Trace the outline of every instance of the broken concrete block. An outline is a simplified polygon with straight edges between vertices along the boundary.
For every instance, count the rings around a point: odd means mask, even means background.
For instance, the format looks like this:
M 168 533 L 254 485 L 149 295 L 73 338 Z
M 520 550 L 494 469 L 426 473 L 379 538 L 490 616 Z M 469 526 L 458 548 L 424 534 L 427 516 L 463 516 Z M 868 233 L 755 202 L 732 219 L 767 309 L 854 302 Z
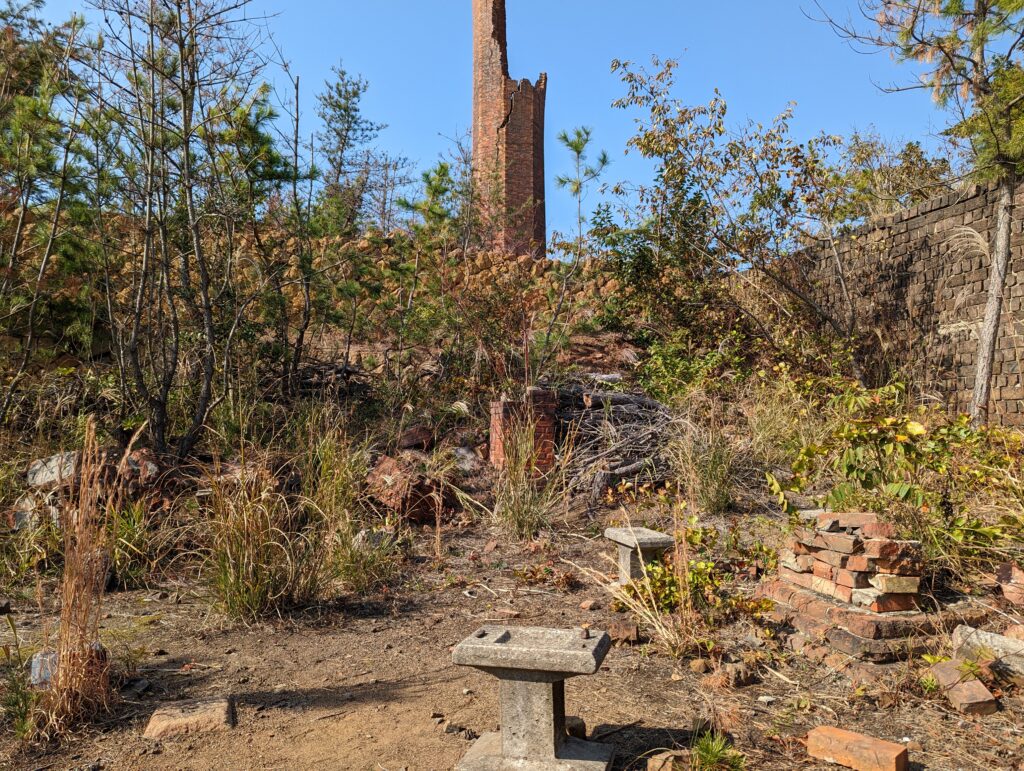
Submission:
M 813 758 L 840 765 L 859 771 L 907 771 L 909 767 L 909 753 L 905 746 L 833 727 L 814 728 L 807 736 L 807 752 Z
M 933 676 L 952 706 L 961 713 L 971 715 L 987 715 L 996 712 L 998 708 L 995 698 L 985 685 L 971 675 L 965 674 L 963 670 L 964 661 L 960 659 L 937 663 L 928 670 Z
M 166 705 L 160 708 L 152 715 L 144 733 L 147 739 L 164 739 L 223 730 L 234 727 L 235 717 L 233 699 L 218 697 L 193 700 Z

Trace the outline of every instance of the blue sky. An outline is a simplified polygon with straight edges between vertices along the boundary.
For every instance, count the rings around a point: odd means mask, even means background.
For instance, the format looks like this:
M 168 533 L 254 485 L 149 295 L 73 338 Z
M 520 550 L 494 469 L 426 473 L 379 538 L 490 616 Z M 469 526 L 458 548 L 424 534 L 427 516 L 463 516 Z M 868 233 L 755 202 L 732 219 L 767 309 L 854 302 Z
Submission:
M 800 139 L 824 130 L 838 134 L 872 126 L 888 138 L 926 140 L 944 128 L 944 118 L 924 91 L 883 94 L 875 84 L 907 83 L 912 71 L 883 54 L 869 55 L 852 51 L 828 29 L 804 15 L 816 11 L 809 0 L 508 0 L 510 61 L 513 78 L 534 78 L 542 71 L 549 73 L 547 158 L 549 226 L 571 229 L 574 215 L 567 193 L 554 189 L 553 177 L 568 170 L 567 156 L 555 139 L 558 131 L 580 125 L 593 127 L 596 147 L 607 149 L 613 161 L 605 180 L 641 180 L 649 171 L 638 158 L 624 156 L 625 144 L 632 132 L 632 117 L 609 106 L 622 93 L 618 78 L 609 71 L 612 58 L 647 61 L 652 54 L 681 60 L 679 94 L 689 102 L 706 101 L 716 86 L 728 101 L 733 119 L 770 120 L 790 102 L 796 102 L 794 129 Z M 407 155 L 424 168 L 432 165 L 471 124 L 471 25 L 469 0 L 253 0 L 252 15 L 273 15 L 266 23 L 306 89 L 304 119 L 313 122 L 312 94 L 338 62 L 371 81 L 364 108 L 367 115 L 390 126 L 378 142 L 384 148 Z M 86 8 L 85 0 L 48 0 L 47 13 L 55 19 Z M 824 0 L 825 7 L 841 16 L 855 10 L 855 0 Z

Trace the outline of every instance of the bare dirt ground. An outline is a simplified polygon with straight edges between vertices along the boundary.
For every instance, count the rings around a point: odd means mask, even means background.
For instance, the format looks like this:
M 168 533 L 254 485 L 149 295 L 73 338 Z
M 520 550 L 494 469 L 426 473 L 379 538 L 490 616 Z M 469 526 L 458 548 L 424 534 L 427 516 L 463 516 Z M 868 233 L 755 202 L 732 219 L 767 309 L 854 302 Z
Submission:
M 541 547 L 513 543 L 481 523 L 445 532 L 448 559 L 441 570 L 425 556 L 415 560 L 402 587 L 371 600 L 343 602 L 279 622 L 252 627 L 228 626 L 190 581 L 147 591 L 111 595 L 105 602 L 104 639 L 115 657 L 135 659 L 136 676 L 152 684 L 144 694 L 125 698 L 116 710 L 59 747 L 24 751 L 9 739 L 0 748 L 0 766 L 16 769 L 451 769 L 471 744 L 468 737 L 497 727 L 497 690 L 494 678 L 450 664 L 450 648 L 486 621 L 571 628 L 586 623 L 598 629 L 627 618 L 611 609 L 604 591 L 562 560 L 605 571 L 611 551 L 599 537 L 604 517 L 563 528 Z M 641 646 L 614 648 L 597 676 L 578 678 L 567 683 L 567 712 L 584 717 L 591 733 L 618 748 L 617 769 L 645 769 L 647 755 L 661 747 L 687 746 L 695 722 L 709 717 L 730 733 L 751 769 L 826 768 L 808 759 L 799 740 L 815 724 L 837 725 L 892 740 L 913 742 L 911 756 L 918 769 L 1014 769 L 1024 762 L 1024 707 L 1020 695 L 1004 695 L 1000 713 L 979 720 L 956 715 L 942 700 L 920 700 L 884 685 L 856 690 L 830 668 L 803 660 L 774 641 L 763 642 L 745 622 L 723 631 L 718 644 L 762 654 L 761 683 L 733 691 Z M 149 716 L 161 702 L 231 694 L 237 702 L 237 727 L 230 731 L 157 742 L 142 737 Z M 43 625 L 55 621 L 51 611 L 40 614 L 29 598 L 16 599 L 14 620 L 26 639 L 37 638 Z M 424 531 L 415 547 L 418 555 L 432 554 L 433 537 Z M 599 599 L 598 608 L 585 612 L 579 605 L 586 599 Z M 573 574 L 582 581 L 578 587 L 567 586 Z

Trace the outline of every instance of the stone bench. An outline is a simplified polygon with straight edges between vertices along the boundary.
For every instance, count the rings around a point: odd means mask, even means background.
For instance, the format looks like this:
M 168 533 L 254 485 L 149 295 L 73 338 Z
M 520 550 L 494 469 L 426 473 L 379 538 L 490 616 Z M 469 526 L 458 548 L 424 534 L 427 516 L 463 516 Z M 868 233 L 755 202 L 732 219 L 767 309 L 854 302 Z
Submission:
M 569 737 L 566 728 L 564 682 L 573 676 L 596 674 L 610 647 L 610 637 L 603 632 L 522 627 L 484 626 L 458 645 L 453 652 L 453 663 L 481 670 L 499 678 L 500 733 L 484 734 L 457 765 L 457 771 L 496 771 L 514 768 L 528 768 L 532 771 L 607 771 L 614 756 L 614 747 Z
M 626 585 L 632 580 L 641 580 L 644 575 L 644 566 L 658 559 L 667 551 L 675 546 L 675 541 L 672 536 L 645 528 L 626 528 L 607 528 L 603 536 L 618 546 L 619 568 L 619 584 Z

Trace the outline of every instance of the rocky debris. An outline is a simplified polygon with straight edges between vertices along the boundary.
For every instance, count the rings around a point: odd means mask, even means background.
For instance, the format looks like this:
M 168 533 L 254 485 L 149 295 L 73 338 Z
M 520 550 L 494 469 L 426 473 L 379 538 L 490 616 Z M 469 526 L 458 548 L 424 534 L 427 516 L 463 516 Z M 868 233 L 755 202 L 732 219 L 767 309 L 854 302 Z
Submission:
M 59 654 L 55 651 L 46 650 L 35 653 L 30 660 L 30 682 L 33 687 L 47 690 L 56 675 L 59 663 Z
M 60 509 L 54 502 L 55 493 L 51 492 L 47 494 L 33 493 L 21 497 L 6 515 L 6 524 L 9 529 L 16 531 L 36 529 L 48 521 L 56 527 L 60 527 Z
M 1024 641 L 1007 636 L 981 630 L 962 624 L 955 629 L 952 638 L 952 645 L 958 657 L 975 661 L 995 659 L 989 666 L 998 678 L 1024 685 Z
M 43 459 L 36 460 L 30 465 L 26 473 L 26 481 L 29 487 L 37 489 L 47 490 L 70 485 L 74 480 L 79 456 L 77 452 L 65 452 Z
M 996 575 L 997 581 L 1001 586 L 1004 597 L 1011 604 L 1024 607 L 1024 569 L 1013 563 L 1008 562 L 999 566 Z
M 971 674 L 961 658 L 934 664 L 929 671 L 952 706 L 961 713 L 971 715 L 987 715 L 996 712 L 998 708 L 995 698 L 988 688 Z
M 860 661 L 880 664 L 905 660 L 910 656 L 926 653 L 937 644 L 934 638 L 961 623 L 982 624 L 992 615 L 989 609 L 966 601 L 950 605 L 940 610 L 927 612 L 876 613 L 869 609 L 839 602 L 781 579 L 761 584 L 757 591 L 758 596 L 773 600 L 776 606 L 771 615 L 778 622 L 793 628 L 800 634 L 791 636 L 791 644 L 805 656 L 812 655 L 822 657 L 836 651 Z M 810 645 L 811 640 L 823 645 Z
M 797 649 L 803 651 L 810 641 L 820 641 L 834 650 L 864 662 L 887 663 L 928 652 L 934 643 L 927 636 L 944 632 L 947 623 L 962 623 L 956 613 L 920 613 L 925 604 L 920 596 L 922 563 L 921 545 L 917 542 L 894 540 L 895 530 L 871 512 L 844 513 L 819 511 L 807 513 L 804 518 L 812 526 L 797 530 L 780 554 L 778 581 L 763 583 L 757 594 L 776 601 L 776 619 L 795 628 L 801 635 Z M 969 612 L 973 618 L 986 618 L 987 611 L 975 612 L 969 607 L 957 606 L 957 613 Z M 814 651 L 828 656 L 828 651 Z
M 749 686 L 759 682 L 759 678 L 755 670 L 745 663 L 732 663 L 723 665 L 722 671 L 731 687 L 736 688 Z
M 469 447 L 460 447 L 455 449 L 454 454 L 457 468 L 464 474 L 473 474 L 479 472 L 483 466 L 483 461 L 477 452 L 473 449 Z
M 435 439 L 433 431 L 428 427 L 424 425 L 417 425 L 409 428 L 402 432 L 398 439 L 397 446 L 399 450 L 412 450 L 429 451 L 435 445 Z
M 455 509 L 454 495 L 444 484 L 428 477 L 414 468 L 408 461 L 388 456 L 382 456 L 367 478 L 368 491 L 382 506 L 417 524 L 428 524 L 434 522 L 438 514 Z
M 160 707 L 151 717 L 143 735 L 149 739 L 165 739 L 229 729 L 235 726 L 235 713 L 233 700 L 229 697 L 213 697 L 170 704 Z
M 679 752 L 666 751 L 657 754 L 649 758 L 647 762 L 647 771 L 674 771 L 677 769 L 685 769 L 690 768 L 690 753 L 685 751 Z
M 614 622 L 608 626 L 607 632 L 613 643 L 618 646 L 623 646 L 639 644 L 641 640 L 639 628 L 637 624 L 626 622 Z
M 856 771 L 907 771 L 909 767 L 909 752 L 905 746 L 833 727 L 824 726 L 813 729 L 807 736 L 807 751 L 810 757 L 850 768 Z
M 122 698 L 129 699 L 139 698 L 141 696 L 151 688 L 151 684 L 149 680 L 142 678 L 133 678 L 125 683 L 120 690 Z
M 398 551 L 402 549 L 403 545 L 400 538 L 393 531 L 384 529 L 362 529 L 353 537 L 352 548 L 356 551 L 365 553 Z

